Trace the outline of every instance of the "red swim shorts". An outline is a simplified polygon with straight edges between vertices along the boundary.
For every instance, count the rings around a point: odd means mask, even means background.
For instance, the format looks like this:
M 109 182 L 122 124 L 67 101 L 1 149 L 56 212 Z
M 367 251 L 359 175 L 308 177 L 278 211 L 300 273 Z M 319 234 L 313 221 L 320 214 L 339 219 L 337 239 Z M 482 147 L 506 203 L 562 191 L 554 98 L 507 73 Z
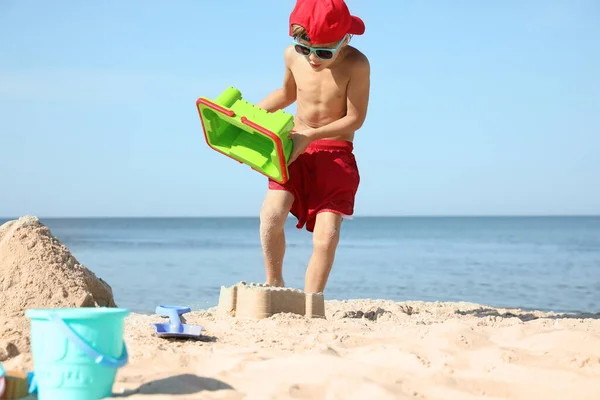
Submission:
M 294 201 L 290 211 L 298 219 L 297 228 L 301 229 L 306 224 L 307 231 L 313 232 L 317 214 L 324 211 L 337 213 L 343 216 L 352 216 L 354 209 L 354 200 L 360 181 L 359 173 L 353 151 L 353 143 L 348 141 L 318 140 L 311 143 L 303 154 L 288 166 L 290 179 L 282 185 L 270 179 L 268 187 L 272 190 L 286 190 L 294 194 Z

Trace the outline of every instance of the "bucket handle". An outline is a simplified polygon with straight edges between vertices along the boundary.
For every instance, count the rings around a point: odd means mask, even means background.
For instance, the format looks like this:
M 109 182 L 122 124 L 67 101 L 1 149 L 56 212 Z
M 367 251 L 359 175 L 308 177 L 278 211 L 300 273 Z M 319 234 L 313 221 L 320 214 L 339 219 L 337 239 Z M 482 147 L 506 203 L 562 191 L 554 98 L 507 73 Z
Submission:
M 75 344 L 78 349 L 84 353 L 98 364 L 112 368 L 119 368 L 128 363 L 128 354 L 126 345 L 123 341 L 123 350 L 122 355 L 118 358 L 114 358 L 100 353 L 92 347 L 75 332 L 55 313 L 51 312 L 50 315 L 50 320 L 55 323 L 68 338 Z

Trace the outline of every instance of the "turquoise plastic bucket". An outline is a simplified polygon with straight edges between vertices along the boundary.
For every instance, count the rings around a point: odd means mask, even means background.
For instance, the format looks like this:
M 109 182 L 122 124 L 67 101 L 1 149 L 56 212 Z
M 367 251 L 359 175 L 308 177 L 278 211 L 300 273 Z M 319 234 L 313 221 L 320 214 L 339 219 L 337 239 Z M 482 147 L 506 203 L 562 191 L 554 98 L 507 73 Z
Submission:
M 117 370 L 128 362 L 127 350 L 123 338 L 124 319 L 129 313 L 127 309 L 113 308 L 65 308 L 61 309 L 28 309 L 25 314 L 31 319 L 31 347 L 34 365 L 35 383 L 39 400 L 95 400 L 111 396 Z

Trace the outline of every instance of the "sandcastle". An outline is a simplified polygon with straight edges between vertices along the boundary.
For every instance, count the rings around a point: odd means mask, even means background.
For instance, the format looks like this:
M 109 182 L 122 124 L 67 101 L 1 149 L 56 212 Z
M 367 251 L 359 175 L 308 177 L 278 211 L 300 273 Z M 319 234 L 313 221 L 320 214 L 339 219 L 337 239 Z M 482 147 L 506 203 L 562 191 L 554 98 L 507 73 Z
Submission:
M 266 318 L 278 313 L 292 313 L 301 315 L 311 318 L 325 318 L 324 298 L 322 293 L 307 294 L 299 289 L 272 287 L 265 284 L 247 283 L 242 281 L 230 287 L 221 286 L 218 308 L 219 315 L 241 318 L 259 319 Z

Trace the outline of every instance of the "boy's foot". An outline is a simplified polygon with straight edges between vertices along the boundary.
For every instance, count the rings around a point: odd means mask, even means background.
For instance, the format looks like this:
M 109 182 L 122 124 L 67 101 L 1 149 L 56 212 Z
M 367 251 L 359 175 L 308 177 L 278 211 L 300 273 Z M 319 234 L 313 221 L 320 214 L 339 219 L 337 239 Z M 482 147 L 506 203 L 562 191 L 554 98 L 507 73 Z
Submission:
M 275 280 L 267 281 L 266 284 L 272 287 L 285 287 L 285 283 L 283 279 L 273 279 Z

